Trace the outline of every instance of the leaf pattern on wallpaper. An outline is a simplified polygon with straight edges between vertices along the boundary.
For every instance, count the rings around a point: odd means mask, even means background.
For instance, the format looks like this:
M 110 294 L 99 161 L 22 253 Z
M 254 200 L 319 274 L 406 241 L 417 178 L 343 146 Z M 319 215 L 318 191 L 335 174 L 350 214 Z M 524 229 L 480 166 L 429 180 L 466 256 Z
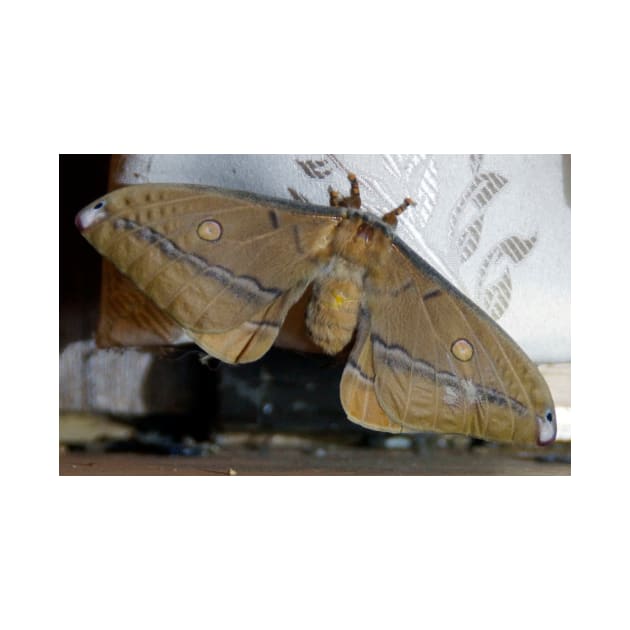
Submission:
M 457 244 L 460 263 L 466 262 L 478 248 L 481 238 L 484 217 L 490 203 L 508 182 L 506 178 L 498 173 L 491 171 L 480 171 L 483 159 L 483 155 L 470 155 L 470 162 L 473 178 L 453 208 L 449 218 L 449 238 L 452 242 Z
M 460 255 L 460 260 L 462 263 L 467 261 L 474 253 L 478 247 L 483 227 L 484 216 L 481 216 L 466 227 L 459 237 L 457 244 Z
M 310 159 L 306 160 L 296 159 L 296 163 L 309 178 L 324 179 L 333 172 L 327 166 L 327 160 L 324 159 L 320 160 L 316 160 Z
M 449 240 L 454 251 L 453 258 L 458 260 L 461 266 L 466 263 L 479 251 L 487 212 L 500 193 L 509 183 L 507 178 L 494 171 L 482 170 L 484 158 L 481 154 L 469 155 L 469 166 L 471 170 L 472 179 L 452 209 L 449 218 Z M 512 294 L 512 278 L 510 266 L 517 264 L 525 258 L 536 242 L 536 236 L 526 239 L 514 235 L 506 238 L 493 246 L 485 256 L 477 272 L 475 296 L 478 302 L 494 319 L 499 319 L 508 309 Z
M 512 292 L 512 285 L 510 269 L 507 266 L 500 278 L 493 284 L 485 289 L 482 297 L 484 309 L 493 319 L 497 320 L 502 316 L 509 305 Z
M 326 157 L 328 165 L 345 174 L 352 172 L 356 174 L 360 184 L 365 208 L 380 215 L 398 206 L 403 198 L 411 196 L 417 205 L 409 209 L 409 214 L 413 217 L 415 229 L 422 229 L 426 226 L 434 211 L 438 196 L 437 170 L 432 156 L 412 154 L 385 154 L 380 156 L 383 175 L 382 177 L 375 176 L 374 171 L 378 172 L 382 169 L 373 169 L 366 173 L 359 163 L 355 164 L 351 158 L 342 158 L 330 153 Z
M 473 174 L 477 174 L 481 167 L 483 160 L 483 154 L 470 154 L 470 164 Z
M 476 297 L 478 301 L 487 312 L 496 320 L 500 318 L 508 308 L 512 293 L 512 281 L 510 268 L 521 263 L 529 255 L 537 241 L 537 236 L 533 235 L 527 239 L 514 235 L 503 240 L 493 247 L 485 257 L 479 269 L 477 282 Z
M 290 195 L 294 201 L 300 202 L 303 203 L 310 203 L 309 199 L 304 195 L 293 188 L 291 187 L 287 187 L 287 190 Z

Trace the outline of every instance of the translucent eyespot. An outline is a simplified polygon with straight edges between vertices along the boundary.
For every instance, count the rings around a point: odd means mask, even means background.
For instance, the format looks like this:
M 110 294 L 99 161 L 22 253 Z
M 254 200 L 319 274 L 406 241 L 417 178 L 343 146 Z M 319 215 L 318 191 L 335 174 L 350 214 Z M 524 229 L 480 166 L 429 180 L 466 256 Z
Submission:
M 554 415 L 552 411 L 548 409 L 545 415 L 545 420 L 546 418 L 547 422 L 552 423 L 554 420 Z
M 204 240 L 213 242 L 217 241 L 221 238 L 222 234 L 222 226 L 218 221 L 214 220 L 204 220 L 197 228 L 197 233 L 200 238 Z
M 472 359 L 474 352 L 472 344 L 466 339 L 460 338 L 453 342 L 451 348 L 451 352 L 455 358 L 462 362 L 466 362 Z

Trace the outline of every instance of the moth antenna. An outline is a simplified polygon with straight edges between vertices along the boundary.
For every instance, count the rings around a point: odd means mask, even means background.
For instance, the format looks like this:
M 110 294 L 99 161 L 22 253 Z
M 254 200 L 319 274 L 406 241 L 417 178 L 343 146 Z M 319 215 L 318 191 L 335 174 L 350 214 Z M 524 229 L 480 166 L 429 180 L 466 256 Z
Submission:
M 348 203 L 348 207 L 352 207 L 356 209 L 361 209 L 361 199 L 360 195 L 358 179 L 354 173 L 348 173 L 348 179 L 351 183 L 351 187 L 350 196 L 344 199 Z
M 403 212 L 411 205 L 417 205 L 411 198 L 407 197 L 401 205 L 387 213 L 381 219 L 386 223 L 393 226 L 397 226 L 397 217 Z

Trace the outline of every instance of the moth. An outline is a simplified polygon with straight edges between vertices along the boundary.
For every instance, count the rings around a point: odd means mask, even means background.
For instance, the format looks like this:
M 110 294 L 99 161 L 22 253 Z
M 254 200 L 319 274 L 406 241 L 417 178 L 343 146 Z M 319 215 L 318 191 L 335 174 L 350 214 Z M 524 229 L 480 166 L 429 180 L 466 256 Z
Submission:
M 275 341 L 288 312 L 308 290 L 305 324 L 314 343 L 331 356 L 350 348 L 340 385 L 341 404 L 350 420 L 370 429 L 394 433 L 431 431 L 464 434 L 497 441 L 544 445 L 556 439 L 556 416 L 548 386 L 535 365 L 498 325 L 394 234 L 398 216 L 413 202 L 409 199 L 380 219 L 362 212 L 358 179 L 350 173 L 351 192 L 346 198 L 331 190 L 329 208 L 215 188 L 190 185 L 145 184 L 116 189 L 80 211 L 75 222 L 84 237 L 184 329 L 191 339 L 210 355 L 230 364 L 245 363 L 260 359 Z

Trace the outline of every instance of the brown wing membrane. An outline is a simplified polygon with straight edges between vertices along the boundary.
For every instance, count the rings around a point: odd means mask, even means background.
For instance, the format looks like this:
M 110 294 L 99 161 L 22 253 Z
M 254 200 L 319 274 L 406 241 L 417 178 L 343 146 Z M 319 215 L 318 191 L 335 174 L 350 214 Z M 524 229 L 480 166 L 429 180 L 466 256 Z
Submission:
M 268 347 L 272 328 L 259 325 L 261 316 L 273 315 L 273 325 L 279 323 L 310 282 L 320 265 L 318 257 L 339 219 L 335 216 L 293 211 L 280 203 L 275 205 L 241 195 L 201 187 L 147 184 L 116 190 L 100 200 L 102 207 L 87 207 L 76 220 L 86 237 L 102 255 L 108 258 L 162 309 L 174 318 L 181 326 L 195 334 L 209 347 L 224 353 L 211 338 L 212 334 L 235 329 L 232 339 L 246 356 L 255 356 L 259 348 Z M 248 344 L 252 347 L 249 355 L 245 349 Z
M 247 363 L 255 361 L 263 356 L 275 342 L 288 311 L 292 305 L 299 297 L 299 291 L 289 291 L 278 298 L 267 307 L 257 316 L 235 328 L 219 333 L 198 333 L 187 331 L 190 337 L 204 350 L 209 354 L 227 363 Z
M 490 439 L 531 443 L 539 440 L 540 420 L 553 405 L 547 386 L 537 369 L 515 343 L 490 319 L 432 270 L 394 245 L 386 276 L 388 280 L 386 288 L 368 284 L 366 291 L 374 366 L 376 398 L 387 416 L 408 430 L 428 430 L 463 433 Z
M 342 405 L 349 419 L 360 425 L 374 430 L 400 434 L 404 429 L 400 422 L 396 422 L 386 414 L 377 399 L 374 387 L 375 375 L 368 316 L 363 312 L 360 319 L 355 343 L 343 373 L 340 385 L 340 394 Z

